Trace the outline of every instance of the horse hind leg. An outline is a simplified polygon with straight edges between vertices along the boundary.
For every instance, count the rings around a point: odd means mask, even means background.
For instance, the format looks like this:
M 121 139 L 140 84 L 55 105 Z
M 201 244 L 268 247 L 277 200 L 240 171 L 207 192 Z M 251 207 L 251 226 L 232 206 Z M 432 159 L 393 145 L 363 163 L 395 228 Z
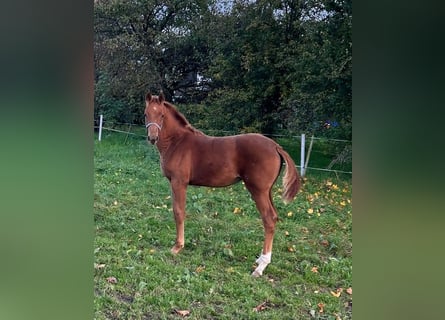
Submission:
M 272 248 L 276 222 L 278 218 L 276 210 L 271 200 L 270 190 L 268 191 L 258 192 L 252 191 L 249 189 L 255 202 L 258 209 L 261 215 L 264 228 L 264 241 L 263 248 L 262 252 L 260 256 L 256 261 L 258 265 L 254 271 L 253 270 L 252 276 L 257 277 L 261 276 L 264 270 L 271 261 Z

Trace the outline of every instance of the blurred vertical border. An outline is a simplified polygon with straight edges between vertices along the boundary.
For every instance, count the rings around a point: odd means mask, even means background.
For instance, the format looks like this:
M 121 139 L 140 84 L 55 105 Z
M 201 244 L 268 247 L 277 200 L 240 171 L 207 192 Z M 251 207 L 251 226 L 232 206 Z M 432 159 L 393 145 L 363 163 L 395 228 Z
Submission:
M 3 2 L 0 14 L 0 37 L 2 49 L 0 55 L 0 243 L 0 319 L 93 319 L 93 236 L 94 232 L 92 212 L 93 200 L 93 132 L 92 128 L 93 106 L 93 1 L 9 1 Z
M 438 319 L 443 317 L 441 298 L 445 280 L 440 271 L 445 268 L 443 251 L 445 218 L 442 202 L 444 192 L 443 181 L 442 132 L 443 88 L 443 52 L 440 31 L 443 24 L 441 4 L 437 1 L 416 2 L 412 1 L 379 1 L 354 1 L 354 78 L 353 82 L 354 134 L 354 233 L 354 316 L 358 319 Z

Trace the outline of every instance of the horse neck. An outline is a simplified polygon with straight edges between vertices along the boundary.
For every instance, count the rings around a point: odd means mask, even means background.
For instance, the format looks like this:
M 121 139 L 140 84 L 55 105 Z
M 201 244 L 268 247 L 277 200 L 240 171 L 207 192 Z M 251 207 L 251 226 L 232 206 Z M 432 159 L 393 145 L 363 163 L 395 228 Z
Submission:
M 176 145 L 187 133 L 187 129 L 181 126 L 173 119 L 171 115 L 165 117 L 162 128 L 160 134 L 160 138 L 157 144 L 157 147 L 161 155 L 166 153 L 171 147 Z

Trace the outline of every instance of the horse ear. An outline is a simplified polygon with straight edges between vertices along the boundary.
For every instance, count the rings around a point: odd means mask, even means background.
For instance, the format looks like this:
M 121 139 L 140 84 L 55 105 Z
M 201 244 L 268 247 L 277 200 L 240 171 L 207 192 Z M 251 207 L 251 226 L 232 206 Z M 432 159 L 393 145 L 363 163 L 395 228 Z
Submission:
M 152 96 L 150 92 L 147 93 L 145 98 L 146 102 L 149 102 L 151 100 Z
M 159 95 L 159 99 L 160 103 L 163 103 L 165 101 L 165 97 L 163 91 L 161 91 Z

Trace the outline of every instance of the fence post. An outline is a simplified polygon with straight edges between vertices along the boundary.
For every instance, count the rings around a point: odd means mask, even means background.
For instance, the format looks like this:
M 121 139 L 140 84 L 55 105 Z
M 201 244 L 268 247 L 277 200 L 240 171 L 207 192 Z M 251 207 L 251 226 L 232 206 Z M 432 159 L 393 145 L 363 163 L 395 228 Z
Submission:
M 305 133 L 301 134 L 301 150 L 300 152 L 301 156 L 300 160 L 301 166 L 300 173 L 301 177 L 304 177 L 305 173 Z
M 99 131 L 98 140 L 101 141 L 102 130 L 103 120 L 103 116 L 101 113 L 99 123 Z
M 307 171 L 308 165 L 308 164 L 310 157 L 311 153 L 314 140 L 314 135 L 312 135 L 309 146 L 308 151 L 305 162 L 305 171 Z

